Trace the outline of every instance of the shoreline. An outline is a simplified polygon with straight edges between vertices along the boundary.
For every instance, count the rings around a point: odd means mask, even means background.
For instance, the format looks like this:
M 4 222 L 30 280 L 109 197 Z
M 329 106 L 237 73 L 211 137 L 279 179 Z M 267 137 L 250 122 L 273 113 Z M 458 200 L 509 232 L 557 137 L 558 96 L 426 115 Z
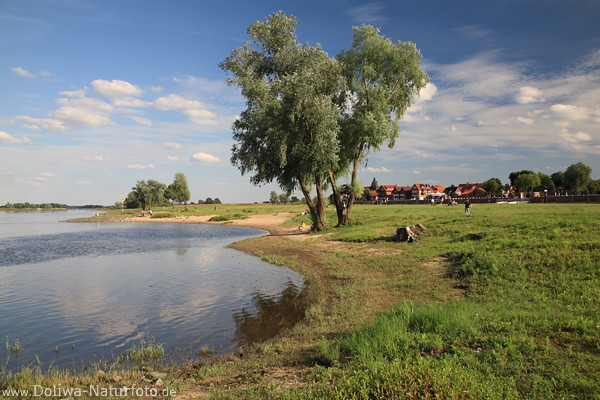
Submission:
M 287 227 L 283 225 L 286 221 L 290 220 L 298 215 L 296 212 L 280 212 L 272 214 L 261 214 L 251 215 L 243 219 L 235 219 L 224 221 L 209 221 L 213 217 L 218 216 L 221 214 L 198 215 L 184 215 L 176 217 L 160 218 L 151 218 L 147 216 L 128 216 L 124 217 L 118 214 L 114 214 L 103 217 L 78 218 L 64 221 L 65 222 L 81 222 L 85 223 L 120 222 L 155 223 L 203 224 L 210 225 L 236 226 L 260 229 L 269 232 L 269 236 L 298 236 L 305 235 L 309 232 L 300 232 L 297 228 L 291 227 Z

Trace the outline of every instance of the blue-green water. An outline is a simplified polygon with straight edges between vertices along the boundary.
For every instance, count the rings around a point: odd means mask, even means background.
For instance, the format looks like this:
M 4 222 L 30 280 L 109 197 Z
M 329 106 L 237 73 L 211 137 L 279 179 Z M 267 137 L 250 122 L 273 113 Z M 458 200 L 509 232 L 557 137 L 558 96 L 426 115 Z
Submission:
M 151 336 L 173 354 L 191 356 L 202 346 L 208 346 L 218 353 L 231 351 L 241 343 L 262 340 L 274 335 L 282 328 L 292 326 L 302 314 L 303 277 L 289 269 L 276 267 L 245 254 L 225 247 L 229 243 L 252 236 L 265 235 L 264 231 L 240 227 L 186 224 L 130 223 L 75 224 L 57 222 L 66 219 L 93 215 L 92 211 L 75 210 L 64 212 L 0 212 L 0 338 L 11 343 L 18 341 L 22 347 L 18 354 L 7 352 L 9 369 L 30 363 L 38 357 L 45 365 L 71 366 L 111 357 L 125 351 L 141 338 Z

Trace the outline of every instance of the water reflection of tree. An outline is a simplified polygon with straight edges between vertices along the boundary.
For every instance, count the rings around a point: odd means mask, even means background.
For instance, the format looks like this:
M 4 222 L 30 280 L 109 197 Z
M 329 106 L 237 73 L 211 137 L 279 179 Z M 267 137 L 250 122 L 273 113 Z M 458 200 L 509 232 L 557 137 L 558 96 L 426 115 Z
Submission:
M 243 343 L 253 343 L 269 339 L 275 336 L 284 329 L 293 327 L 299 321 L 303 318 L 307 303 L 306 296 L 306 287 L 299 288 L 289 280 L 284 290 L 277 296 L 266 295 L 259 292 L 254 293 L 252 302 L 256 310 L 243 309 L 233 313 L 233 317 L 236 323 L 236 335 L 235 339 Z

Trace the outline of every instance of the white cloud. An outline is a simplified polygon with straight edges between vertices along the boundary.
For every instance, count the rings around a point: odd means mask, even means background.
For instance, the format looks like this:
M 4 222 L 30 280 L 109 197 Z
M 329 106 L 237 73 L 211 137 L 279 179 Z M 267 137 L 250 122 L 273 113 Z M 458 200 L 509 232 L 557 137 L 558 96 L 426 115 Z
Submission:
M 515 101 L 520 104 L 526 104 L 539 102 L 543 102 L 546 100 L 540 96 L 542 96 L 541 90 L 531 86 L 524 86 L 519 88 L 519 92 L 515 96 Z
M 582 120 L 586 119 L 590 117 L 590 110 L 584 107 L 581 107 L 569 104 L 554 104 L 549 108 L 554 112 L 560 116 L 569 120 Z
M 11 144 L 30 144 L 34 142 L 29 139 L 30 138 L 25 137 L 18 139 L 14 137 L 8 133 L 3 131 L 0 131 L 0 143 L 5 142 Z
M 534 119 L 521 117 L 517 117 L 517 121 L 523 124 L 528 125 L 532 125 L 535 121 Z
M 26 128 L 38 131 L 45 129 L 62 132 L 63 131 L 67 131 L 68 127 L 61 121 L 56 119 L 44 118 L 35 118 L 28 116 L 20 115 L 15 118 L 25 122 L 28 124 L 22 126 Z
M 211 163 L 218 162 L 221 160 L 220 159 L 212 155 L 206 153 L 201 152 L 194 154 L 192 157 L 192 161 L 198 162 Z
M 27 78 L 31 79 L 36 77 L 32 74 L 32 73 L 21 67 L 14 67 L 10 70 L 14 73 L 24 78 Z
M 117 97 L 119 98 L 114 98 L 112 104 L 117 107 L 146 107 L 147 103 L 143 100 L 132 97 Z
M 78 98 L 85 97 L 86 95 L 87 90 L 85 89 L 78 89 L 80 90 L 68 91 L 62 91 L 58 93 L 61 95 L 67 97 L 73 97 Z
M 150 120 L 146 118 L 138 116 L 130 116 L 130 119 L 141 125 L 148 126 L 152 126 L 153 124 L 154 123 Z
M 385 13 L 386 6 L 380 3 L 370 3 L 352 8 L 348 10 L 344 13 L 358 23 L 371 24 L 384 22 L 388 20 L 388 19 Z
M 141 164 L 137 163 L 139 164 L 133 164 L 127 165 L 127 168 L 131 169 L 142 170 L 149 169 L 153 169 L 156 167 L 152 164 Z
M 379 168 L 371 167 L 367 167 L 362 170 L 366 172 L 379 173 L 385 173 L 392 172 L 394 171 L 385 167 L 377 167 Z
M 162 144 L 162 147 L 166 148 L 173 149 L 177 150 L 182 148 L 182 145 L 179 144 L 174 142 L 166 142 Z
M 572 134 L 567 133 L 563 133 L 561 136 L 566 140 L 572 143 L 587 142 L 592 140 L 592 136 L 584 132 L 580 132 Z
M 93 183 L 93 182 L 88 180 L 85 180 L 81 181 L 76 181 L 75 184 L 80 185 L 92 185 Z
M 51 115 L 66 122 L 68 125 L 84 127 L 96 127 L 104 125 L 111 125 L 115 123 L 108 117 L 114 110 L 113 106 L 101 100 L 87 97 L 80 98 L 61 98 L 57 99 L 57 103 L 62 106 L 58 110 L 54 111 Z
M 423 111 L 425 102 L 432 100 L 438 91 L 437 86 L 430 81 L 420 92 L 412 105 L 407 110 L 403 120 L 407 122 L 415 122 L 425 120 L 431 120 Z
M 178 111 L 187 115 L 191 122 L 201 125 L 217 125 L 216 114 L 208 110 L 206 105 L 198 101 L 185 99 L 185 98 L 175 94 L 171 94 L 169 95 L 157 98 L 153 103 L 154 108 L 164 111 Z
M 140 88 L 128 82 L 120 80 L 113 80 L 109 81 L 100 79 L 97 79 L 92 82 L 95 92 L 99 96 L 107 97 L 111 98 L 116 97 L 124 97 L 133 96 L 133 97 L 141 95 L 143 92 Z
M 484 98 L 499 99 L 514 94 L 514 85 L 522 78 L 518 66 L 498 61 L 498 53 L 492 51 L 471 58 L 455 64 L 443 65 L 431 65 L 431 69 L 439 75 L 438 79 L 452 87 L 444 90 L 450 93 L 460 94 L 463 98 Z
M 57 175 L 56 173 L 48 172 L 43 172 L 45 173 L 41 173 L 38 175 L 45 177 L 56 177 Z
M 179 157 L 177 156 L 167 156 L 167 160 L 171 161 L 175 161 L 179 160 Z
M 412 171 L 410 171 L 414 174 L 420 175 L 421 173 L 421 171 L 414 169 Z
M 97 156 L 86 156 L 81 159 L 84 161 L 89 161 L 102 162 L 106 162 L 113 161 L 113 159 L 107 156 L 101 156 L 95 155 Z

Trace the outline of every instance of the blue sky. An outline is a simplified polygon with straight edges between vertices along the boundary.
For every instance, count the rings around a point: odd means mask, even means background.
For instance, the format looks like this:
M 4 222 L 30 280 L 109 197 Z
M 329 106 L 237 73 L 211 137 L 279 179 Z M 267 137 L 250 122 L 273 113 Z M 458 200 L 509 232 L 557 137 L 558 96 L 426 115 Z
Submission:
M 527 169 L 551 174 L 581 160 L 592 167 L 595 180 L 600 177 L 600 1 L 593 0 L 406 0 L 369 2 L 336 0 L 230 2 L 127 0 L 0 0 L 0 202 L 59 202 L 71 204 L 113 204 L 129 192 L 138 179 L 155 179 L 169 184 L 177 171 L 187 174 L 193 201 L 216 196 L 224 202 L 266 201 L 271 190 L 282 191 L 274 185 L 255 187 L 229 163 L 232 142 L 231 123 L 245 107 L 238 90 L 224 85 L 225 74 L 217 66 L 233 49 L 249 40 L 245 30 L 253 22 L 279 10 L 298 17 L 297 35 L 300 42 L 320 43 L 332 57 L 351 44 L 352 25 L 371 24 L 380 27 L 382 33 L 393 40 L 413 41 L 423 54 L 423 66 L 433 80 L 400 122 L 402 131 L 395 147 L 370 154 L 358 177 L 368 186 L 374 176 L 380 184 L 411 185 L 418 182 L 445 185 L 482 181 L 495 176 L 507 183 L 509 172 Z

